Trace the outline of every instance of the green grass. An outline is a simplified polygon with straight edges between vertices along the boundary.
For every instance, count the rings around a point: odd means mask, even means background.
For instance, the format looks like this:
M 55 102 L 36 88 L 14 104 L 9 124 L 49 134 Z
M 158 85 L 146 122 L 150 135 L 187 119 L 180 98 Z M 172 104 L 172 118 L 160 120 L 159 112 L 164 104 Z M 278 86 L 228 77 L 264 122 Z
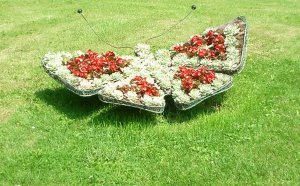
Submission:
M 227 92 L 212 98 L 187 111 L 177 111 L 170 99 L 163 115 L 157 115 L 131 108 L 110 105 L 102 103 L 96 97 L 81 98 L 73 94 L 51 79 L 40 66 L 40 58 L 49 51 L 70 51 L 91 49 L 101 52 L 113 49 L 97 41 L 75 10 L 81 7 L 90 21 L 104 38 L 115 44 L 132 46 L 162 31 L 185 15 L 193 1 L 168 0 L 160 1 L 156 0 L 144 1 L 133 0 L 121 1 L 114 0 L 92 1 L 33 1 L 1 0 L 0 7 L 0 98 L 0 185 L 82 185 L 93 184 L 114 185 L 246 185 L 300 185 L 300 95 L 300 53 L 300 3 L 294 0 L 247 0 L 198 1 L 198 10 L 195 14 L 169 34 L 151 42 L 153 49 L 166 48 L 177 42 L 186 40 L 191 35 L 201 32 L 208 27 L 222 24 L 240 15 L 246 15 L 250 24 L 250 36 L 249 49 L 246 67 L 242 73 L 234 78 L 234 87 Z M 116 50 L 120 54 L 131 54 L 131 50 Z

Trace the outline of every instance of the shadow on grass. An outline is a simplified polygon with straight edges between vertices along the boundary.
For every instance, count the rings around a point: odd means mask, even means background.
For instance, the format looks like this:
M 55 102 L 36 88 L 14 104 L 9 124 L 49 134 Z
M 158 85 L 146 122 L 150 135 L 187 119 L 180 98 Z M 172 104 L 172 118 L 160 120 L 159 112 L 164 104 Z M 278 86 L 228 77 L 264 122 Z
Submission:
M 99 113 L 99 114 L 91 119 L 90 123 L 91 125 L 112 126 L 124 127 L 132 125 L 132 126 L 141 127 L 147 127 L 156 125 L 158 123 L 157 121 L 156 114 L 135 108 L 123 106 L 113 105 L 115 106 L 108 106 L 111 108 Z
M 173 100 L 171 97 L 167 97 L 166 102 L 167 100 L 167 104 L 165 110 L 163 114 L 164 118 L 171 124 L 176 123 L 180 123 L 188 121 L 195 118 L 195 116 L 204 115 L 208 115 L 219 111 L 219 110 L 222 105 L 224 99 L 226 99 L 226 92 L 224 92 L 209 98 L 200 103 L 194 107 L 190 109 L 184 111 L 182 110 L 178 110 L 175 105 Z
M 75 119 L 90 117 L 89 124 L 93 125 L 110 126 L 120 126 L 135 125 L 143 127 L 152 126 L 157 124 L 157 114 L 150 113 L 150 112 L 130 107 L 106 104 L 99 101 L 97 96 L 87 97 L 81 97 L 64 88 L 59 88 L 55 89 L 46 89 L 35 92 L 36 96 L 49 105 L 50 105 L 70 118 Z M 221 106 L 226 94 L 227 93 L 221 93 L 202 102 L 196 106 L 186 111 L 179 110 L 176 108 L 173 100 L 170 96 L 166 97 L 166 107 L 163 116 L 169 124 L 180 123 L 188 121 L 195 118 L 195 116 L 204 115 L 208 115 L 218 111 Z M 95 117 L 95 112 L 98 112 Z
M 97 96 L 85 97 L 81 97 L 64 88 L 59 88 L 55 89 L 46 89 L 35 92 L 35 95 L 40 99 L 49 105 L 53 106 L 54 108 L 63 113 L 67 115 L 67 117 L 71 118 L 73 119 L 86 117 L 90 115 L 94 112 L 105 107 L 106 107 L 106 105 L 99 101 Z
M 64 88 L 59 88 L 55 89 L 46 89 L 35 92 L 35 95 L 40 99 L 49 105 L 53 106 L 55 109 L 64 114 L 69 118 L 74 119 L 78 119 L 87 117 L 91 116 L 90 124 L 95 125 L 102 125 L 123 126 L 127 125 L 131 123 L 136 123 L 137 125 L 141 125 L 150 126 L 156 124 L 156 119 L 155 114 L 150 113 L 146 111 L 141 110 L 134 108 L 122 106 L 115 106 L 101 102 L 96 95 L 89 97 L 81 97 Z M 93 113 L 98 112 L 94 117 Z

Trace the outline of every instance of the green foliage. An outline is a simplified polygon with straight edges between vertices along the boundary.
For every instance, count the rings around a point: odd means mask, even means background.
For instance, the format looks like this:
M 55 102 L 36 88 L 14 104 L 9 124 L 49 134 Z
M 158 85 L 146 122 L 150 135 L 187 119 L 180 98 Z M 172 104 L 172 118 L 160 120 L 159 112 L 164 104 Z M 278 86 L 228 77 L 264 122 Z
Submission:
M 300 103 L 299 68 L 300 64 L 299 45 L 300 21 L 300 4 L 293 0 L 238 1 L 234 0 L 216 1 L 201 1 L 192 17 L 167 35 L 150 42 L 154 49 L 167 48 L 173 44 L 187 39 L 190 35 L 202 32 L 205 28 L 222 24 L 240 15 L 246 15 L 250 24 L 250 36 L 248 58 L 246 67 L 242 73 L 234 78 L 234 87 L 226 93 L 214 97 L 187 111 L 177 111 L 170 98 L 164 115 L 157 115 L 131 108 L 110 105 L 99 102 L 97 97 L 81 98 L 68 91 L 48 77 L 39 64 L 41 57 L 49 51 L 70 51 L 91 49 L 101 52 L 113 49 L 97 41 L 76 12 L 77 8 L 82 8 L 86 16 L 104 38 L 117 45 L 126 46 L 133 46 L 162 31 L 185 15 L 194 1 L 167 0 L 163 1 L 140 1 L 136 0 L 120 1 L 49 1 L 12 1 L 2 0 L 0 6 L 0 63 L 2 68 L 0 75 L 0 185 L 78 185 L 97 184 L 110 185 L 114 184 L 127 185 L 234 185 L 255 184 L 262 185 L 299 185 Z M 127 49 L 113 50 L 120 54 L 131 54 Z

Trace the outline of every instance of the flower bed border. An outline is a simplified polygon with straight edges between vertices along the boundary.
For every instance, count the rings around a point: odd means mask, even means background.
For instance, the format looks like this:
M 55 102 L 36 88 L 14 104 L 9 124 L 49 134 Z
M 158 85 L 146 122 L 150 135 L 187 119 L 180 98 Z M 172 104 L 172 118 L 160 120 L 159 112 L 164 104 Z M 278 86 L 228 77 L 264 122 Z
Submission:
M 56 81 L 65 86 L 65 88 L 66 88 L 72 92 L 80 96 L 85 97 L 89 97 L 95 95 L 97 95 L 100 89 L 100 88 L 92 90 L 80 90 L 76 88 L 63 79 L 57 75 L 53 73 L 49 70 L 47 69 L 43 63 L 42 61 L 42 66 L 48 75 L 54 79 Z
M 209 95 L 202 97 L 198 99 L 194 100 L 187 104 L 179 104 L 175 102 L 175 106 L 180 110 L 187 110 L 195 106 L 201 102 L 211 97 L 226 91 L 230 89 L 233 85 L 233 79 L 234 78 L 230 77 L 230 81 L 229 81 L 220 88 L 215 92 Z
M 164 109 L 166 104 L 165 105 L 165 102 L 163 106 L 149 106 L 138 104 L 133 103 L 123 100 L 117 100 L 113 98 L 109 97 L 99 94 L 98 95 L 99 100 L 106 103 L 119 105 L 132 107 L 137 108 L 151 112 L 156 113 L 163 113 Z

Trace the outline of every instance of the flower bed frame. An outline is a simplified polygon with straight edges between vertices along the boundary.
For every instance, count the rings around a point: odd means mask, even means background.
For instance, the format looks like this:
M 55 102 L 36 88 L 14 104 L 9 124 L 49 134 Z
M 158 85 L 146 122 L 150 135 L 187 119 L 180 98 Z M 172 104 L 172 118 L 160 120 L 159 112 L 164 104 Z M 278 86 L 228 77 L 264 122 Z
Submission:
M 109 97 L 105 96 L 101 94 L 98 94 L 98 97 L 100 101 L 107 103 L 119 105 L 126 106 L 128 106 L 141 109 L 144 110 L 155 113 L 161 113 L 163 112 L 165 107 L 165 102 L 163 106 L 148 106 L 140 104 L 136 104 L 128 101 L 123 100 L 119 100 Z

